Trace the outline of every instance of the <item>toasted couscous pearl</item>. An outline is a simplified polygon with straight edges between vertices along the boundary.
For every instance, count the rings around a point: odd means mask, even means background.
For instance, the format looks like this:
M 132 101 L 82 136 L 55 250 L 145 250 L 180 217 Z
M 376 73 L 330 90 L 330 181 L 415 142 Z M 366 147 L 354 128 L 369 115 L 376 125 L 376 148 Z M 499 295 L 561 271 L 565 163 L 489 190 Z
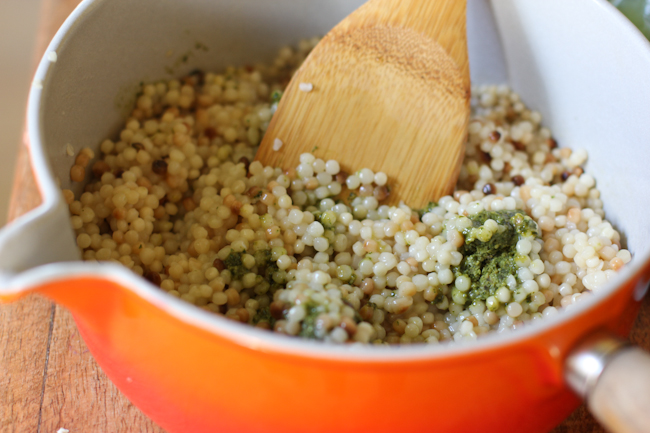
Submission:
M 375 184 L 379 185 L 378 186 L 385 186 L 388 180 L 387 175 L 383 172 L 379 172 L 375 174 L 374 179 Z
M 461 275 L 461 276 L 456 277 L 455 281 L 455 285 L 457 289 L 464 292 L 469 290 L 471 282 L 471 280 L 466 276 Z
M 523 311 L 522 305 L 516 302 L 509 303 L 506 309 L 507 310 L 507 314 L 511 317 L 517 317 L 521 315 Z
M 325 169 L 326 172 L 331 175 L 335 175 L 339 173 L 340 169 L 339 163 L 337 161 L 333 160 L 329 160 L 326 164 Z

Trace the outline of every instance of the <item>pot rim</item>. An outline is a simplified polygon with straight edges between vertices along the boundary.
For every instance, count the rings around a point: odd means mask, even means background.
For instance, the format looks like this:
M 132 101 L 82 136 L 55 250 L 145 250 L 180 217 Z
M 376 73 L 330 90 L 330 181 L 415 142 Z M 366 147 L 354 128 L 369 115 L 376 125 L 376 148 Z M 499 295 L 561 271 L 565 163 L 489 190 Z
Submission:
M 77 262 L 55 263 L 44 265 L 14 276 L 9 279 L 3 292 L 10 295 L 22 292 L 29 287 L 74 278 L 101 278 L 115 282 L 174 317 L 186 323 L 227 339 L 233 343 L 253 350 L 312 358 L 342 361 L 383 363 L 399 361 L 419 361 L 464 356 L 517 344 L 550 331 L 582 316 L 597 305 L 613 297 L 619 288 L 639 278 L 634 293 L 635 300 L 639 301 L 645 295 L 650 277 L 650 250 L 637 257 L 602 288 L 587 298 L 555 316 L 538 321 L 526 323 L 521 329 L 500 333 L 492 332 L 477 341 L 435 345 L 418 345 L 393 347 L 365 345 L 339 345 L 296 338 L 258 329 L 246 324 L 241 324 L 203 310 L 165 293 L 150 283 L 120 265 Z M 42 84 L 54 63 L 48 59 L 48 54 L 57 50 L 73 28 L 80 23 L 83 17 L 101 4 L 103 0 L 82 0 L 56 33 L 40 61 L 32 82 L 28 100 L 27 123 L 31 161 L 35 178 L 43 200 L 41 205 L 16 221 L 8 229 L 20 230 L 22 221 L 46 218 L 48 212 L 60 205 L 63 199 L 47 158 L 41 128 L 41 102 L 43 94 Z M 650 43 L 636 27 L 612 5 L 605 0 L 593 0 L 598 6 L 606 9 L 623 31 L 632 32 L 640 50 L 645 50 L 650 56 Z

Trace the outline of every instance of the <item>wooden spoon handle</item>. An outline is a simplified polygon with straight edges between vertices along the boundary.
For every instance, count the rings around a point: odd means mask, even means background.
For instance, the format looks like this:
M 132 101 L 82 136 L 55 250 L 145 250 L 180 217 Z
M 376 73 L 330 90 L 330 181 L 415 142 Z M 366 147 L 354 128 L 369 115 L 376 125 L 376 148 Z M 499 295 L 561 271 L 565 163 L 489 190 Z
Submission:
M 612 335 L 605 332 L 597 332 L 583 340 L 566 359 L 566 380 L 576 393 L 585 399 L 590 410 L 596 419 L 611 433 L 641 433 L 650 431 L 650 354 Z
M 628 348 L 615 356 L 607 365 L 592 391 L 587 396 L 588 407 L 594 416 L 605 428 L 614 433 L 641 433 L 650 431 L 650 355 L 639 348 Z

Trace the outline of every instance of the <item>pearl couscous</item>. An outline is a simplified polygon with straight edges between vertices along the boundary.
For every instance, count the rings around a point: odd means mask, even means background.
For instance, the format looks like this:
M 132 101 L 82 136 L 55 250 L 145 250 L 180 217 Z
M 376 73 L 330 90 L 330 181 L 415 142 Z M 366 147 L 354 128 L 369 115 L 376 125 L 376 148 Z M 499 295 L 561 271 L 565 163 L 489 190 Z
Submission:
M 473 88 L 472 113 L 462 168 L 455 193 L 416 211 L 405 204 L 391 207 L 381 203 L 391 194 L 388 175 L 365 168 L 350 174 L 342 171 L 338 162 L 303 153 L 296 168 L 284 171 L 252 160 L 285 84 L 317 40 L 302 41 L 297 50 L 284 47 L 271 65 L 227 69 L 223 74 L 196 72 L 182 79 L 145 85 L 119 137 L 102 141 L 98 160 L 89 148 L 80 152 L 70 173 L 72 181 L 81 182 L 90 163 L 94 177 L 77 199 L 69 189 L 63 191 L 84 260 L 119 262 L 171 295 L 228 318 L 285 334 L 339 343 L 351 341 L 382 344 L 433 343 L 475 339 L 485 333 L 518 328 L 529 321 L 553 315 L 590 295 L 632 258 L 621 246 L 619 233 L 604 218 L 603 205 L 594 178 L 581 168 L 587 159 L 586 151 L 558 147 L 540 114 L 527 108 L 516 94 L 503 85 Z M 292 144 L 275 140 L 275 150 Z M 318 83 L 305 83 L 300 89 L 309 91 Z

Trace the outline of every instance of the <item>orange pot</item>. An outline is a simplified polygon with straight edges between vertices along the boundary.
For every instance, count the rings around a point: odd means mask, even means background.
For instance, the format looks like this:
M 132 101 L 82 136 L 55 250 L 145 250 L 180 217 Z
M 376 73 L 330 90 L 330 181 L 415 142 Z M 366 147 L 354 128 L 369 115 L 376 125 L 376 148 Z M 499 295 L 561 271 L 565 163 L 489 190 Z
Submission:
M 103 370 L 129 399 L 169 432 L 364 432 L 425 431 L 448 432 L 542 432 L 550 430 L 576 408 L 580 400 L 564 385 L 564 358 L 579 337 L 600 326 L 624 336 L 629 330 L 639 304 L 631 298 L 638 275 L 615 292 L 575 314 L 565 314 L 551 326 L 534 326 L 514 332 L 506 338 L 487 338 L 470 346 L 389 348 L 355 350 L 287 339 L 241 325 L 182 304 L 167 306 L 164 293 L 154 297 L 128 287 L 139 282 L 128 274 L 118 279 L 98 269 L 96 274 L 52 274 L 37 290 L 69 308 L 75 317 L 80 333 Z
M 544 1 L 499 0 L 491 6 L 481 0 L 469 1 L 470 58 L 473 82 L 504 80 L 507 73 L 510 83 L 530 105 L 539 107 L 561 144 L 587 146 L 592 158 L 588 169 L 599 178 L 608 216 L 626 236 L 635 258 L 610 285 L 556 317 L 534 322 L 517 331 L 490 335 L 473 344 L 389 348 L 326 345 L 277 335 L 214 316 L 167 295 L 122 267 L 80 262 L 68 216 L 55 177 L 66 187 L 70 163 L 62 149 L 67 142 L 79 149 L 110 134 L 121 121 L 121 113 L 114 108 L 115 95 L 129 95 L 141 80 L 164 76 L 165 67 L 174 66 L 178 75 L 198 67 L 209 71 L 261 59 L 279 45 L 324 32 L 363 1 L 355 0 L 258 2 L 254 0 L 187 1 L 182 3 L 156 0 L 84 0 L 56 35 L 47 52 L 58 52 L 55 64 L 47 54 L 39 66 L 31 93 L 28 120 L 33 166 L 45 203 L 0 232 L 0 301 L 11 301 L 35 290 L 71 309 L 86 344 L 109 377 L 130 400 L 169 432 L 384 432 L 407 431 L 456 432 L 546 432 L 573 411 L 580 401 L 565 385 L 565 359 L 578 340 L 602 327 L 624 337 L 629 331 L 650 277 L 650 234 L 644 214 L 650 187 L 626 196 L 626 184 L 650 182 L 644 162 L 650 160 L 650 149 L 642 144 L 650 135 L 650 84 L 639 79 L 650 72 L 650 44 L 605 1 Z M 175 64 L 175 56 L 189 53 L 192 65 Z M 211 48 L 207 54 L 192 50 L 198 41 Z M 624 101 L 613 110 L 604 110 L 605 102 Z

